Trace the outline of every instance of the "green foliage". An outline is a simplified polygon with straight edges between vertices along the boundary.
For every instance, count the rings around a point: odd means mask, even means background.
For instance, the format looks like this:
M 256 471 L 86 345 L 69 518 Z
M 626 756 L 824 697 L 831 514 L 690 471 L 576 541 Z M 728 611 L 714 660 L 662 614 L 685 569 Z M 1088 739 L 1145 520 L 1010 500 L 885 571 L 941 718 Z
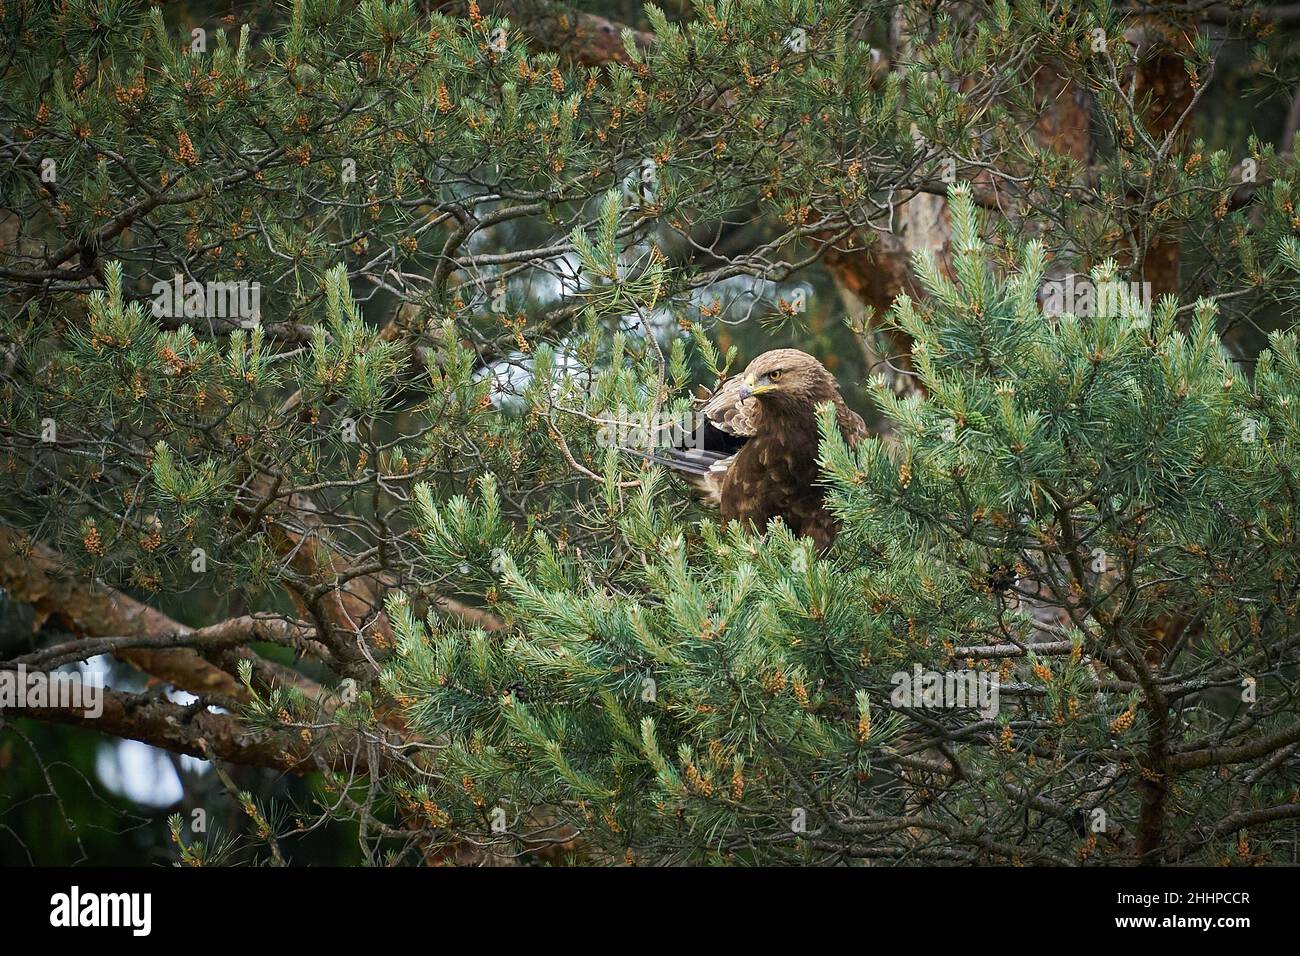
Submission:
M 567 843 L 595 862 L 1162 862 L 1278 859 L 1295 832 L 1296 516 L 1300 162 L 1269 121 L 1297 85 L 1296 41 L 1233 7 L 1209 44 L 1191 4 L 1151 12 L 1087 3 L 994 2 L 976 17 L 949 4 L 760 0 L 651 7 L 609 48 L 569 10 L 552 4 L 470 5 L 453 17 L 408 0 L 302 0 L 226 19 L 129 0 L 4 1 L 0 18 L 0 538 L 5 575 L 54 553 L 66 578 L 166 612 L 171 632 L 252 616 L 244 644 L 199 648 L 244 699 L 206 698 L 261 735 L 319 758 L 326 815 L 355 821 L 367 861 L 438 860 L 471 846 L 512 854 Z M 850 449 L 824 415 L 820 464 L 841 535 L 825 554 L 787 532 L 712 522 L 677 481 L 619 449 L 664 444 L 693 413 L 692 394 L 778 344 L 816 351 L 878 433 Z M 894 697 L 916 670 L 998 677 L 998 704 L 939 708 Z M 47 650 L 85 620 L 42 610 L 44 630 L 0 629 L 0 661 Z M 1107 307 L 1047 309 L 1044 290 L 1070 276 L 1120 290 Z M 279 818 L 259 792 L 238 802 L 273 861 Z M 193 864 L 229 855 L 174 831 L 175 854 Z M 1149 280 L 1158 301 L 1128 289 Z
M 1169 732 L 1187 750 L 1233 723 L 1206 692 L 1257 674 L 1269 703 L 1255 716 L 1275 731 L 1291 725 L 1285 690 L 1296 640 L 1295 427 L 1296 377 L 1278 373 L 1296 361 L 1295 336 L 1277 335 L 1253 385 L 1237 373 L 1213 332 L 1213 307 L 1203 302 L 1183 329 L 1169 301 L 1147 316 L 1133 299 L 1107 317 L 1044 316 L 1034 299 L 1044 268 L 1041 246 L 1028 244 L 1016 273 L 997 276 L 979 236 L 969 188 L 953 190 L 955 281 L 929 268 L 924 305 L 900 298 L 892 320 L 911 335 L 925 396 L 899 400 L 881 379 L 875 390 L 894 436 L 847 447 L 826 408 L 822 460 L 844 534 L 826 559 L 774 524 L 764 538 L 706 523 L 688 534 L 662 517 L 662 487 L 649 479 L 629 502 L 609 508 L 614 532 L 603 551 L 567 561 L 540 532 L 530 553 L 510 551 L 500 570 L 504 635 L 418 622 L 401 599 L 389 606 L 400 643 L 384 683 L 422 733 L 441 742 L 432 797 L 449 816 L 448 833 L 473 830 L 500 807 L 512 820 L 501 840 L 518 837 L 543 809 L 608 854 L 652 862 L 791 862 L 915 853 L 924 859 L 937 832 L 986 853 L 1042 862 L 1069 860 L 1073 827 L 1099 804 L 1117 828 L 1136 829 L 1149 722 L 1166 721 L 1164 683 L 1202 692 Z M 918 664 L 943 671 L 991 644 L 1030 647 L 1025 664 L 1003 668 L 1000 715 L 891 706 L 891 689 Z M 440 562 L 497 536 L 495 491 L 488 485 L 478 506 L 453 501 L 449 520 L 421 497 L 421 522 Z M 963 767 L 934 815 L 915 811 L 917 755 L 926 741 Z M 1050 840 L 1021 845 L 1014 837 L 1025 795 L 1051 791 Z M 1158 679 L 1144 676 L 1144 656 L 1174 620 L 1182 622 L 1184 647 Z M 1221 799 L 1211 789 L 1179 793 L 1181 838 Z M 1057 659 L 1034 653 L 1036 641 L 1064 639 L 1067 651 Z M 1116 777 L 1102 803 L 1091 796 L 1108 771 Z M 1131 679 L 1099 682 L 1095 661 Z M 990 581 L 1000 562 L 1012 567 L 1014 584 Z M 983 821 L 979 838 L 945 818 Z M 1111 282 L 1113 265 L 1092 278 Z

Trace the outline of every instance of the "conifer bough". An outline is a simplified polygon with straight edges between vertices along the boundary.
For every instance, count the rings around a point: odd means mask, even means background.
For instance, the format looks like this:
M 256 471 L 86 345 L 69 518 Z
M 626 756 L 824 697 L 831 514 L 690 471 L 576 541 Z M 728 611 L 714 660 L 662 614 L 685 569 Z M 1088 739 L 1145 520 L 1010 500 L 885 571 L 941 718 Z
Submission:
M 100 719 L 61 705 L 0 711 L 0 782 L 15 809 L 0 818 L 0 846 L 52 863 L 123 853 L 102 813 L 43 773 L 52 756 L 94 779 L 90 730 L 214 762 L 222 793 L 240 764 L 242 840 L 196 832 L 179 818 L 136 835 L 184 863 L 309 861 L 307 834 L 355 821 L 355 862 L 1066 864 L 1294 863 L 1300 812 L 1296 513 L 1300 355 L 1292 329 L 1300 264 L 1292 119 L 1239 105 L 1239 89 L 1295 101 L 1294 17 L 1208 7 L 736 1 L 643 12 L 631 25 L 553 4 L 468 4 L 433 13 L 414 3 L 310 0 L 228 16 L 121 0 L 9 1 L 0 18 L 0 675 L 101 660 L 110 687 Z M 609 436 L 691 418 L 691 386 L 732 378 L 754 355 L 791 346 L 817 357 L 870 433 L 852 442 L 827 404 L 807 424 L 817 492 L 839 530 L 833 544 L 710 516 L 675 478 L 624 454 Z M 284 770 L 310 778 L 285 798 L 272 792 Z

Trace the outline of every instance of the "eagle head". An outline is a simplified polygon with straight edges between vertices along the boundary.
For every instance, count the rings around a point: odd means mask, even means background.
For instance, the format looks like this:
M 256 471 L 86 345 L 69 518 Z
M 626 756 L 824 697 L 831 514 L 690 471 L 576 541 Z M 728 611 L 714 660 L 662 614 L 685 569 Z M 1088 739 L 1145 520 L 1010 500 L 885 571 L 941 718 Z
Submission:
M 828 370 L 812 355 L 796 349 L 779 349 L 766 352 L 754 359 L 745 370 L 739 394 L 741 400 L 755 398 L 770 412 L 789 414 L 813 409 L 820 402 L 832 400 L 838 395 L 837 383 Z

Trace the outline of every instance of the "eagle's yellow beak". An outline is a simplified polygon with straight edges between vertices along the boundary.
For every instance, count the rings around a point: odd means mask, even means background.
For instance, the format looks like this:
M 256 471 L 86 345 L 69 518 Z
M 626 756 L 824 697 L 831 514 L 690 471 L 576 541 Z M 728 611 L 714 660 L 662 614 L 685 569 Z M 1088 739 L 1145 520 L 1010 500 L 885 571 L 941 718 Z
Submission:
M 740 390 L 740 398 L 743 400 L 774 390 L 775 386 L 770 384 L 767 385 L 757 386 L 753 375 L 752 374 L 745 377 Z

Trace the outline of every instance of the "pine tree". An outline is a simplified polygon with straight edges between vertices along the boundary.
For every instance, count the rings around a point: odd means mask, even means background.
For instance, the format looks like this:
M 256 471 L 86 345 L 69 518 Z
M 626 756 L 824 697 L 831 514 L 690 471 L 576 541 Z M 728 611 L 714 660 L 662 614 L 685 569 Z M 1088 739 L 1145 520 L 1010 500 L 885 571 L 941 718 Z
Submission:
M 0 11 L 0 673 L 51 672 L 105 654 L 114 658 L 102 717 L 57 705 L 0 712 L 6 728 L 59 748 L 79 725 L 210 761 L 247 822 L 240 833 L 203 835 L 178 818 L 156 839 L 185 863 L 294 859 L 295 835 L 331 821 L 358 821 L 365 862 L 559 860 L 605 863 L 1246 863 L 1294 861 L 1297 780 L 1295 462 L 1300 355 L 1292 328 L 1300 279 L 1294 127 L 1274 98 L 1296 88 L 1294 17 L 1279 8 L 739 0 L 644 8 L 631 25 L 554 3 L 307 0 L 222 18 L 202 2 L 164 9 L 132 0 L 6 1 Z M 875 434 L 851 449 L 824 416 L 819 465 L 841 536 L 826 554 L 784 528 L 723 525 L 676 480 L 631 452 L 693 435 L 695 394 L 777 345 L 816 352 Z M 285 771 L 306 777 L 292 819 L 269 782 Z M 34 763 L 11 778 L 18 796 L 49 787 Z M 196 695 L 192 705 L 151 693 L 146 681 Z M 267 770 L 257 785 L 225 773 L 230 764 Z M 9 833 L 49 829 L 28 816 Z
M 416 493 L 432 563 L 471 557 L 476 543 L 499 541 L 505 638 L 417 620 L 400 597 L 389 605 L 398 647 L 385 684 L 423 736 L 445 742 L 422 794 L 468 829 L 504 813 L 510 838 L 524 841 L 540 808 L 608 854 L 655 862 L 822 862 L 852 858 L 972 859 L 1054 863 L 1131 853 L 1197 860 L 1225 824 L 1288 794 L 1285 783 L 1248 795 L 1232 782 L 1233 749 L 1285 743 L 1295 732 L 1286 688 L 1295 663 L 1294 419 L 1296 339 L 1276 335 L 1251 384 L 1238 373 L 1215 333 L 1215 307 L 1202 301 L 1184 330 L 1168 298 L 1149 316 L 1134 299 L 1096 320 L 1045 315 L 1036 303 L 1045 264 L 1042 244 L 1027 243 L 1013 272 L 999 276 L 978 230 L 970 188 L 953 190 L 954 279 L 923 259 L 924 306 L 901 298 L 890 319 L 911 336 L 924 395 L 898 399 L 881 376 L 874 391 L 895 437 L 847 448 L 829 411 L 823 425 L 823 462 L 845 538 L 825 560 L 776 527 L 762 539 L 708 523 L 684 532 L 653 472 L 629 499 L 608 495 L 602 510 L 610 544 L 603 553 L 566 556 L 540 531 L 527 549 L 503 536 L 495 487 L 437 508 L 425 488 Z M 919 664 L 927 674 L 968 671 L 998 685 L 992 710 L 973 694 L 964 707 L 898 699 Z M 1020 840 L 1026 809 L 1038 820 L 1033 842 Z M 1115 276 L 1109 263 L 1092 273 L 1098 286 Z

